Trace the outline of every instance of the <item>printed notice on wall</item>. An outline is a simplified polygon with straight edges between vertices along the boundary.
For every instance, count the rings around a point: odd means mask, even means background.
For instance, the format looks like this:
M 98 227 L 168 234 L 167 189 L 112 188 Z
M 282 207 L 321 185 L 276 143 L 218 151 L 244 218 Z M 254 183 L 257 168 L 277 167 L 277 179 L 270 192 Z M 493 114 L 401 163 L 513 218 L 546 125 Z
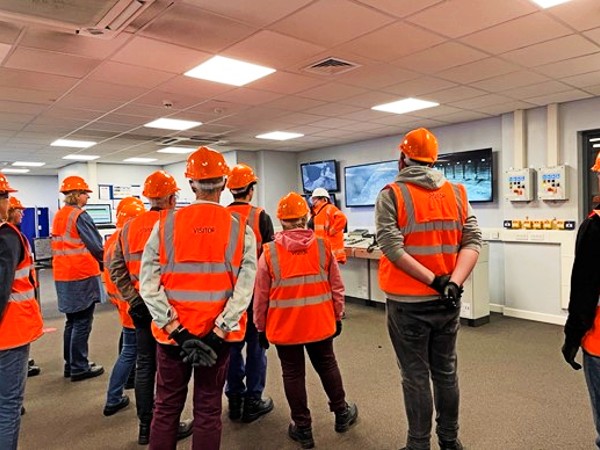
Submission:
M 99 185 L 98 193 L 99 195 L 99 199 L 104 200 L 110 200 L 111 198 L 111 186 L 109 185 Z
M 124 198 L 132 195 L 132 187 L 129 185 L 113 185 L 113 199 L 122 199 Z

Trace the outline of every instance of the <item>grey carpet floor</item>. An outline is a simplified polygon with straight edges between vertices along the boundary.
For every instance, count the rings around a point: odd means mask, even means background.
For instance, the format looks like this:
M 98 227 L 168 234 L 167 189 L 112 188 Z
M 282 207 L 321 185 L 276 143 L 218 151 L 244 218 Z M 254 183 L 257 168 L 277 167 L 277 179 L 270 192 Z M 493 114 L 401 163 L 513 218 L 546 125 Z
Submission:
M 594 427 L 582 371 L 575 372 L 563 362 L 559 351 L 562 341 L 562 327 L 531 322 L 494 315 L 490 324 L 477 328 L 462 327 L 459 339 L 459 366 L 461 389 L 460 437 L 468 450 L 517 450 L 594 449 Z M 307 385 L 317 449 L 391 450 L 400 448 L 405 441 L 406 427 L 399 373 L 385 326 L 384 310 L 350 303 L 343 333 L 336 341 L 336 351 L 348 398 L 358 404 L 360 417 L 358 424 L 343 436 L 333 431 L 333 416 L 328 410 L 326 397 L 312 367 L 307 369 Z M 108 419 L 102 415 L 109 374 L 76 384 L 62 378 L 62 337 L 63 321 L 57 312 L 49 271 L 42 275 L 42 302 L 48 328 L 55 328 L 32 345 L 31 355 L 42 368 L 42 375 L 28 380 L 25 404 L 27 412 L 22 421 L 20 448 L 57 450 L 102 449 L 140 449 L 136 442 L 137 424 L 132 390 L 132 405 Z M 274 349 L 270 349 L 266 394 L 274 398 L 275 408 L 272 413 L 251 424 L 230 423 L 224 411 L 222 450 L 267 450 L 300 448 L 286 436 L 289 411 L 283 392 L 280 366 Z M 97 310 L 90 343 L 90 358 L 110 369 L 115 360 L 120 329 L 117 314 L 108 304 Z M 191 401 L 189 396 L 183 417 L 191 417 Z M 191 440 L 180 442 L 178 449 L 190 448 Z

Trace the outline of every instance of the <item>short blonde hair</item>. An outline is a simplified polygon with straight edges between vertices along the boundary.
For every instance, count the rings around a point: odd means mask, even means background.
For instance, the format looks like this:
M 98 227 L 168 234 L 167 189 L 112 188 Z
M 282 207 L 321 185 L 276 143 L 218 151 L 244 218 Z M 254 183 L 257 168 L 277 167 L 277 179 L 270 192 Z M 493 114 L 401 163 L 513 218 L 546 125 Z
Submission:
M 284 230 L 288 230 L 301 228 L 302 229 L 306 228 L 308 217 L 307 215 L 304 216 L 296 219 L 286 220 L 280 220 L 281 223 Z
M 68 205 L 77 205 L 78 203 L 78 197 L 83 193 L 85 193 L 85 191 L 80 190 L 76 190 L 65 193 L 65 196 L 64 203 Z

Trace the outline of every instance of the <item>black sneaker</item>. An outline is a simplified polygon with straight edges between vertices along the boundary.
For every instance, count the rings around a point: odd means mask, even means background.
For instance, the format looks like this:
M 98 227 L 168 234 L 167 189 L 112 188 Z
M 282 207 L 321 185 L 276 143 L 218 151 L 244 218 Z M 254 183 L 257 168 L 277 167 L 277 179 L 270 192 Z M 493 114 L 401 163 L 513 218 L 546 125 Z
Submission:
M 119 411 L 123 409 L 129 405 L 130 401 L 129 397 L 127 395 L 123 395 L 120 401 L 117 403 L 113 405 L 105 405 L 103 412 L 104 416 L 109 416 L 113 415 Z
M 179 422 L 177 436 L 177 440 L 181 440 L 186 438 L 193 434 L 193 421 L 192 419 L 188 419 Z
M 243 408 L 242 421 L 245 423 L 250 423 L 256 420 L 262 416 L 272 411 L 274 407 L 274 404 L 271 398 L 268 397 L 264 399 L 260 398 L 246 398 L 244 404 Z
M 65 365 L 64 371 L 64 375 L 63 373 L 64 378 L 70 378 L 71 376 L 71 372 L 69 366 L 67 366 Z M 91 368 L 97 365 L 96 364 L 95 362 L 89 361 L 89 367 Z
M 441 441 L 439 442 L 440 448 L 440 450 L 464 450 L 464 446 L 463 445 L 459 439 L 455 439 L 457 440 L 449 442 L 445 441 Z
M 105 372 L 103 366 L 99 365 L 90 366 L 90 367 L 87 371 L 80 373 L 71 375 L 71 381 L 74 382 L 82 381 L 87 379 L 96 377 L 101 375 Z
M 150 431 L 150 423 L 140 423 L 139 425 L 138 444 L 141 445 L 148 445 L 149 443 Z
M 241 420 L 242 416 L 243 407 L 244 401 L 243 397 L 239 395 L 231 395 L 228 399 L 229 410 L 228 415 L 230 420 L 237 421 Z
M 39 366 L 33 365 L 29 365 L 28 368 L 27 377 L 33 377 L 38 375 L 41 373 L 41 369 Z
M 339 433 L 343 433 L 347 431 L 356 421 L 358 416 L 358 411 L 357 406 L 353 403 L 347 403 L 346 409 L 340 413 L 335 413 L 335 431 Z
M 288 434 L 291 439 L 299 443 L 303 449 L 307 449 L 314 448 L 314 441 L 311 427 L 302 428 L 297 426 L 293 424 L 290 424 L 288 430 Z

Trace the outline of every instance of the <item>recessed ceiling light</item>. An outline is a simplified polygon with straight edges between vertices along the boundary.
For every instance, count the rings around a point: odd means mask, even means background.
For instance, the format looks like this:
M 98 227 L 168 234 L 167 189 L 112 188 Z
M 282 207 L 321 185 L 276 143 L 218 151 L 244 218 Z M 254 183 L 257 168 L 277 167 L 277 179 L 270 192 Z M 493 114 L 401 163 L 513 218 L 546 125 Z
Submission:
M 12 163 L 12 166 L 32 167 L 40 167 L 45 165 L 47 163 L 41 162 L 36 162 L 20 161 L 16 161 Z
M 220 56 L 214 56 L 214 57 L 192 69 L 185 73 L 184 75 L 195 78 L 236 86 L 242 86 L 275 72 L 277 70 L 270 68 Z
M 596 142 L 600 141 L 600 138 L 593 138 L 588 140 L 590 141 L 588 142 Z
M 123 159 L 124 162 L 139 163 L 147 163 L 155 161 L 158 159 L 154 158 L 135 157 L 131 157 L 124 160 Z
M 181 131 L 186 130 L 202 125 L 202 122 L 191 121 L 175 119 L 165 118 L 160 118 L 144 125 L 143 127 L 164 129 Z
M 86 161 L 88 161 L 97 159 L 101 156 L 93 155 L 74 154 L 70 154 L 65 156 L 61 159 L 73 160 Z
M 593 148 L 600 148 L 600 144 L 593 144 Z
M 54 146 L 65 147 L 82 148 L 88 148 L 97 144 L 97 142 L 91 141 L 70 140 L 68 139 L 57 139 L 49 145 Z
M 282 141 L 301 137 L 305 136 L 303 134 L 290 132 L 275 131 L 255 136 L 257 138 L 262 139 L 266 139 Z
M 560 4 L 565 3 L 572 0 L 531 0 L 538 5 L 543 8 L 549 8 Z
M 174 146 L 170 146 L 156 151 L 161 153 L 182 154 L 187 154 L 192 152 L 196 150 L 196 148 L 194 147 L 186 147 Z
M 384 104 L 374 106 L 371 109 L 379 111 L 388 112 L 398 114 L 404 114 L 410 112 L 433 107 L 439 106 L 439 103 L 412 98 L 406 98 L 406 99 Z
M 2 171 L 4 173 L 10 173 L 19 174 L 26 173 L 30 172 L 30 169 L 24 169 L 26 168 L 21 169 L 15 168 L 3 168 Z

